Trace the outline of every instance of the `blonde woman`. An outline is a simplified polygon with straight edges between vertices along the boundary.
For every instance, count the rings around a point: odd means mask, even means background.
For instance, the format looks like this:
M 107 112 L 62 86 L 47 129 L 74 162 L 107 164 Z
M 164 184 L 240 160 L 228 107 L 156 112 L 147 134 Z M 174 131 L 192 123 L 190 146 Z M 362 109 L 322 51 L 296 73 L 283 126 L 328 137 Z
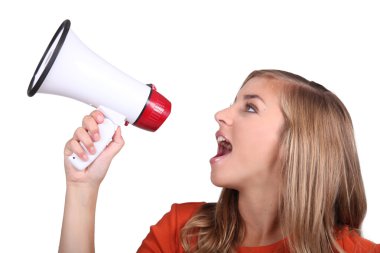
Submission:
M 351 253 L 380 252 L 380 246 L 361 237 L 360 228 L 366 212 L 366 200 L 350 116 L 342 102 L 331 92 L 321 85 L 294 74 L 278 70 L 259 70 L 251 73 L 244 82 L 231 106 L 215 114 L 215 118 L 219 125 L 216 135 L 218 146 L 217 154 L 210 160 L 212 184 L 224 188 L 217 203 L 192 203 L 176 204 L 151 230 L 138 249 L 138 253 L 244 253 L 253 252 L 268 253 L 273 252 L 312 253 L 343 252 Z M 113 141 L 97 160 L 83 172 L 76 171 L 66 159 L 74 153 L 86 160 L 85 154 L 79 142 L 83 143 L 90 151 L 94 142 L 99 138 L 97 125 L 103 121 L 103 115 L 96 111 L 84 118 L 82 127 L 78 128 L 73 137 L 65 147 L 65 163 L 67 190 L 60 246 L 60 252 L 94 252 L 94 240 L 95 207 L 99 186 L 105 176 L 112 159 L 125 144 L 118 129 Z

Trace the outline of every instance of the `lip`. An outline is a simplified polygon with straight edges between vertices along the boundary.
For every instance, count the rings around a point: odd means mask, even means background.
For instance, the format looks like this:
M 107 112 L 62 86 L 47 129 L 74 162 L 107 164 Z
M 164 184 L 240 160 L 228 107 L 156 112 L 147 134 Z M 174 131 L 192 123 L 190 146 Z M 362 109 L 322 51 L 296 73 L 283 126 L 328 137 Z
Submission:
M 213 165 L 220 162 L 221 161 L 229 155 L 230 154 L 225 154 L 227 155 L 219 156 L 215 156 L 211 158 L 209 162 L 210 162 L 211 165 Z
M 215 135 L 216 139 L 218 139 L 218 137 L 222 136 L 224 138 L 229 142 L 230 142 L 228 138 L 227 138 L 225 134 L 224 136 L 224 133 L 220 130 L 218 130 Z
M 232 153 L 228 153 L 221 156 L 217 156 L 219 155 L 217 154 L 213 157 L 210 159 L 210 164 L 212 165 L 217 163 L 224 159 Z M 229 142 L 230 142 L 229 140 L 220 129 L 219 131 L 217 131 L 215 135 L 216 139 L 216 140 L 221 136 Z

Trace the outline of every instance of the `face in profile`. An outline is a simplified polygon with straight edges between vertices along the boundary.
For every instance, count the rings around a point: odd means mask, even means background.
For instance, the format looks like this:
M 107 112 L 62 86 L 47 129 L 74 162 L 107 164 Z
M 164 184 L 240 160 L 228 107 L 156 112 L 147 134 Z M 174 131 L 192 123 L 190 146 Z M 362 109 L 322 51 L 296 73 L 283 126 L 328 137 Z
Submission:
M 280 99 L 281 84 L 276 80 L 260 77 L 256 77 L 249 80 L 239 91 L 233 104 L 229 107 L 216 113 L 215 117 L 220 127 L 216 135 L 218 143 L 218 150 L 216 156 L 210 159 L 211 169 L 211 181 L 217 186 L 240 190 L 271 184 L 279 180 L 280 170 L 280 161 L 279 156 L 281 131 L 284 123 L 284 119 L 281 111 L 279 97 Z

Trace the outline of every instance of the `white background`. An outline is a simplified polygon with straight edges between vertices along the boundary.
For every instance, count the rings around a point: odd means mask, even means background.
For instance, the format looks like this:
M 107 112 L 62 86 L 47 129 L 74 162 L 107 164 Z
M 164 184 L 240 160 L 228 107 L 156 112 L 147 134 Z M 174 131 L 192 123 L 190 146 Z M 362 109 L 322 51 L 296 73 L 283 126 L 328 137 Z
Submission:
M 380 16 L 376 1 L 318 1 L 314 3 L 277 1 L 199 1 L 61 1 L 16 1 L 1 1 L 0 6 L 1 137 L 0 198 L 0 252 L 56 252 L 58 247 L 65 194 L 65 179 L 63 165 L 63 146 L 80 124 L 83 116 L 92 111 L 92 107 L 68 98 L 38 94 L 30 99 L 26 93 L 30 79 L 49 41 L 62 21 L 70 19 L 72 29 L 86 45 L 115 66 L 144 83 L 154 83 L 160 92 L 171 100 L 173 107 L 171 116 L 155 134 L 130 126 L 122 130 L 127 145 L 116 158 L 101 188 L 97 206 L 96 237 L 97 252 L 135 252 L 151 226 L 176 202 L 199 201 L 216 201 L 220 190 L 209 182 L 209 160 L 216 152 L 215 133 L 218 127 L 213 118 L 215 112 L 229 105 L 233 100 L 243 80 L 253 69 L 276 68 L 291 71 L 323 84 L 338 95 L 347 106 L 353 118 L 368 200 L 368 212 L 363 228 L 365 237 L 380 244 L 379 193 L 379 113 L 380 103 L 378 99 L 380 46 L 379 36 Z

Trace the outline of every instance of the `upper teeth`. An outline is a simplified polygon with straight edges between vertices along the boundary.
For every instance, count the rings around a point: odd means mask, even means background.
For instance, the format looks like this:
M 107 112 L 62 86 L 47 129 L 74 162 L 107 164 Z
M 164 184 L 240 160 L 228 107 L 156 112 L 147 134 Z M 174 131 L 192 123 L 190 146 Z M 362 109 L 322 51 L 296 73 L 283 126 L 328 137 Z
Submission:
M 220 143 L 224 141 L 226 141 L 226 139 L 222 136 L 218 136 L 217 138 L 217 142 Z

